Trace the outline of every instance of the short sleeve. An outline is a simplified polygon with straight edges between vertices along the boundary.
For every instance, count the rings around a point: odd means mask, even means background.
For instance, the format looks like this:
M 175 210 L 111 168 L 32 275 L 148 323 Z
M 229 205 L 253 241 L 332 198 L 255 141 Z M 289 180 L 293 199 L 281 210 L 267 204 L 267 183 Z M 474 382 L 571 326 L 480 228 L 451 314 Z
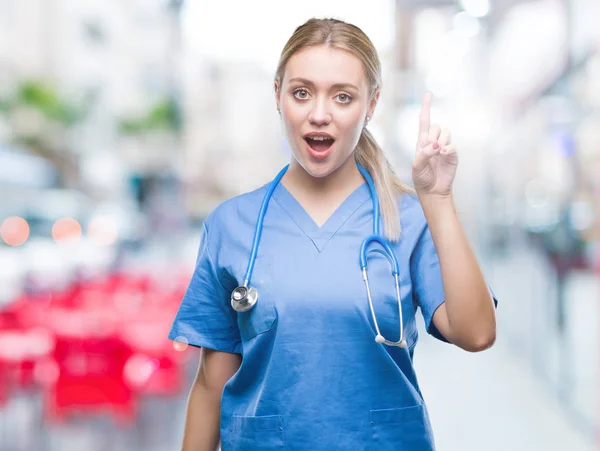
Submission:
M 174 320 L 168 337 L 172 340 L 181 341 L 193 346 L 207 348 L 230 353 L 241 353 L 241 341 L 237 321 L 236 312 L 230 307 L 230 294 L 223 286 L 218 276 L 218 272 L 210 252 L 208 226 L 205 221 L 195 269 Z
M 445 300 L 444 290 L 440 265 L 438 256 L 429 227 L 426 225 L 412 254 L 411 259 L 411 275 L 413 290 L 413 297 L 414 301 L 421 309 L 424 319 L 426 329 L 429 334 L 442 341 L 449 342 L 436 327 L 432 320 L 435 312 Z M 490 288 L 496 307 L 497 305 L 497 300 Z

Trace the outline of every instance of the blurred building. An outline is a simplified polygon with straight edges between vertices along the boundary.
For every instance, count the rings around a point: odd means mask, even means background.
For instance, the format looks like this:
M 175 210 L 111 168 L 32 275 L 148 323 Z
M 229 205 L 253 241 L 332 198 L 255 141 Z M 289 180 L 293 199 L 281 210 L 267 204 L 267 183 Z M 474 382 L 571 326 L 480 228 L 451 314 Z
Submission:
M 2 2 L 0 17 L 0 91 L 8 96 L 20 83 L 33 81 L 50 85 L 58 93 L 72 103 L 81 106 L 84 120 L 67 135 L 68 150 L 76 154 L 83 169 L 85 183 L 109 189 L 123 184 L 127 171 L 146 171 L 170 168 L 176 159 L 177 148 L 172 140 L 164 140 L 155 147 L 140 145 L 139 141 L 123 139 L 121 131 L 123 121 L 144 117 L 159 102 L 177 101 L 179 65 L 179 1 L 149 1 L 47 0 L 27 0 L 16 2 Z M 91 165 L 94 170 L 86 170 Z
M 209 60 L 198 58 L 187 61 L 185 76 L 185 163 L 183 174 L 188 186 L 190 208 L 199 214 L 198 208 L 210 209 L 224 198 L 257 188 L 267 182 L 274 172 L 290 160 L 280 127 L 280 119 L 277 112 L 272 80 L 273 76 L 260 67 L 241 63 Z
M 427 88 L 434 93 L 433 114 L 435 121 L 448 125 L 460 147 L 461 164 L 455 186 L 459 215 L 489 269 L 490 278 L 508 297 L 498 310 L 504 335 L 579 426 L 591 436 L 597 421 L 597 358 L 598 332 L 597 309 L 598 283 L 594 275 L 598 235 L 597 177 L 600 161 L 599 100 L 600 33 L 594 23 L 600 12 L 600 3 L 578 0 L 504 1 L 500 2 L 435 0 L 422 3 L 396 0 L 397 40 L 395 87 L 397 114 L 395 144 L 409 156 L 414 146 L 420 99 L 413 96 Z

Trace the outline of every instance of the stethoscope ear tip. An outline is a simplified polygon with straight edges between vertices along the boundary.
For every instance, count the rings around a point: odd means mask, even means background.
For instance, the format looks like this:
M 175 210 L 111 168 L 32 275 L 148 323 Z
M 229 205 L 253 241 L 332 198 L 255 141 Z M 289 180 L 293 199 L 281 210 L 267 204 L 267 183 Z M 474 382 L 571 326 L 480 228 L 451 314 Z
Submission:
M 401 340 L 400 345 L 401 348 L 407 348 L 407 344 L 406 340 Z
M 382 343 L 386 342 L 385 341 L 384 337 L 382 335 L 378 334 L 375 339 L 376 342 L 381 344 Z

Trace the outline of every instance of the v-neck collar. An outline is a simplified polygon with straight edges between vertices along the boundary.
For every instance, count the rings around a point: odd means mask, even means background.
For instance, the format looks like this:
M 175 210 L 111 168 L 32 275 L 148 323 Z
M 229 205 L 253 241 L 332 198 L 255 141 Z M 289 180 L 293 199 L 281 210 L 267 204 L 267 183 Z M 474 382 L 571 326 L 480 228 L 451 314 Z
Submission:
M 326 221 L 320 228 L 305 209 L 287 189 L 282 183 L 278 184 L 273 193 L 272 199 L 276 201 L 298 227 L 311 241 L 319 252 L 323 251 L 329 241 L 342 226 L 356 211 L 365 202 L 370 199 L 370 192 L 367 184 L 365 181 L 353 191 L 341 204 Z

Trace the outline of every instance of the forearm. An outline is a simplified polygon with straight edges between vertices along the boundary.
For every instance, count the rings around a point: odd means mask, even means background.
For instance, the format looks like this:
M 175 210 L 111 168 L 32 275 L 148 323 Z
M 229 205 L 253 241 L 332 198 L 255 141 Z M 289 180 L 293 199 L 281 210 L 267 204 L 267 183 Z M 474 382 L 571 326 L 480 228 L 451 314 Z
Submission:
M 220 410 L 221 392 L 204 386 L 195 382 L 190 391 L 187 408 L 182 451 L 215 451 L 218 449 L 220 437 Z
M 472 249 L 457 216 L 452 196 L 419 196 L 439 258 L 444 290 L 448 326 L 451 336 L 447 338 L 454 343 L 466 348 L 478 348 L 483 343 L 494 342 L 496 330 L 495 314 L 493 300 L 482 272 Z

